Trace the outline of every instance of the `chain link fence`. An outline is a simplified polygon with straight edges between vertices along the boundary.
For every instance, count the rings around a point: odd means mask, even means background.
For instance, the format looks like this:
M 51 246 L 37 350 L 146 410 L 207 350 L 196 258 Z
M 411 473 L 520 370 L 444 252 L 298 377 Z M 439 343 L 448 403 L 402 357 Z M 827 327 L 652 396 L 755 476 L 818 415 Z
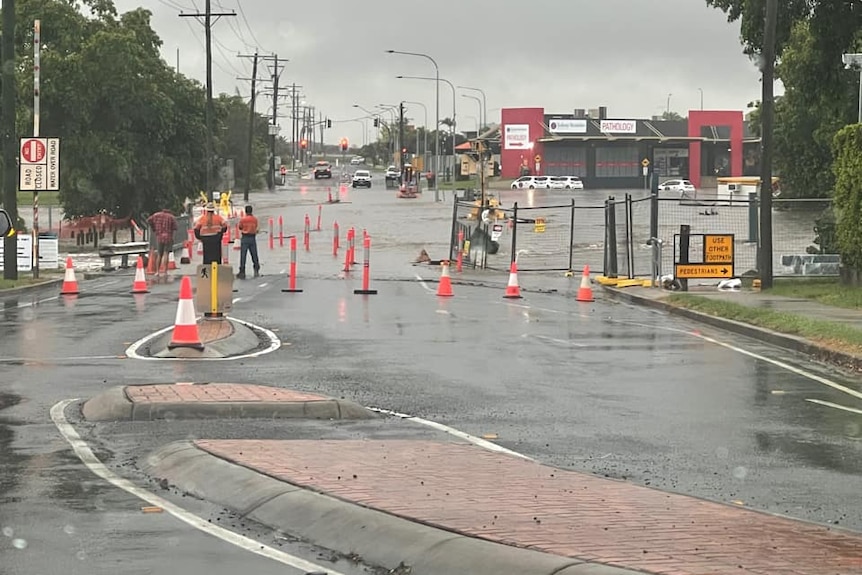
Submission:
M 520 206 L 517 202 L 510 208 L 456 199 L 453 209 L 449 259 L 455 260 L 459 250 L 463 250 L 465 267 L 506 271 L 517 256 L 519 272 L 575 271 L 588 264 L 592 271 L 611 277 L 654 277 L 657 273 L 672 274 L 674 267 L 674 239 L 683 224 L 689 226 L 691 234 L 734 234 L 734 275 L 751 275 L 757 272 L 760 236 L 760 206 L 755 194 L 727 199 L 696 198 L 672 196 L 665 193 L 634 192 L 611 196 L 599 205 L 569 199 L 543 206 Z M 836 244 L 832 201 L 828 199 L 791 199 L 773 198 L 773 264 L 775 277 L 814 276 L 838 276 L 840 261 Z

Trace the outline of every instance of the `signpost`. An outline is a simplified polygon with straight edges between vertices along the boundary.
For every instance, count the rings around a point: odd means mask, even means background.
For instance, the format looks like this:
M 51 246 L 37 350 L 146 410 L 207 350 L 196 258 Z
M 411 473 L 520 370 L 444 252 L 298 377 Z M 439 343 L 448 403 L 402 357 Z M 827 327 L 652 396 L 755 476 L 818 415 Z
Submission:
M 642 167 L 642 171 L 644 178 L 644 183 L 645 189 L 649 189 L 649 183 L 648 179 L 650 162 L 648 158 L 644 158 L 641 163 Z
M 675 239 L 674 276 L 678 279 L 726 279 L 734 277 L 734 258 L 735 254 L 733 234 L 688 234 L 684 236 L 686 241 L 679 241 L 684 235 L 676 234 Z M 677 246 L 691 246 L 687 253 L 683 254 L 678 252 Z M 699 250 L 699 258 L 694 257 Z M 700 250 L 696 247 L 700 243 Z

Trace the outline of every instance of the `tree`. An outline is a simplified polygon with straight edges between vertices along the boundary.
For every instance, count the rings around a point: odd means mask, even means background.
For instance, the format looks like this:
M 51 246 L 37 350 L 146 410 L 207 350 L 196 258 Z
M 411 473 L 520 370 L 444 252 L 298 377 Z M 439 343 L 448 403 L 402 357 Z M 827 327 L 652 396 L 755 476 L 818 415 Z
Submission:
M 268 119 L 256 114 L 252 150 L 252 173 L 247 175 L 249 105 L 239 96 L 229 96 L 222 94 L 214 103 L 216 112 L 215 123 L 220 129 L 217 135 L 214 150 L 217 155 L 225 160 L 233 160 L 235 184 L 237 189 L 243 188 L 246 178 L 251 177 L 253 188 L 264 185 L 265 170 L 269 152 L 268 141 Z
M 834 142 L 835 162 L 834 166 L 835 186 L 835 203 L 837 239 L 843 265 L 857 273 L 862 269 L 862 123 L 843 127 L 836 135 Z
M 667 121 L 683 121 L 687 119 L 677 112 L 673 111 L 666 111 L 661 114 L 661 119 Z
M 833 179 L 831 167 L 833 138 L 840 128 L 855 119 L 855 76 L 846 72 L 841 62 L 841 54 L 858 42 L 858 32 L 862 24 L 862 11 L 853 8 L 853 0 L 783 0 L 779 11 L 776 78 L 781 80 L 785 88 L 785 95 L 775 100 L 775 167 L 782 180 L 782 190 L 790 197 L 823 197 L 831 194 Z M 705 0 L 708 4 L 725 11 L 730 22 L 740 21 L 744 52 L 755 58 L 759 55 L 762 43 L 765 0 Z M 759 135 L 759 109 L 749 118 Z

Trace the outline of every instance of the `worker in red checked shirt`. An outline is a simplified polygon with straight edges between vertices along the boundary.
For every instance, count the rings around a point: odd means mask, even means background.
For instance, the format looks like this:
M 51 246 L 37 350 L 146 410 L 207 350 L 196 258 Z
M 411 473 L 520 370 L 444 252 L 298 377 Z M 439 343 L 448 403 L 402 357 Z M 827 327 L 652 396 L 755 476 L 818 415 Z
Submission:
M 162 274 L 163 269 L 166 276 L 167 274 L 169 255 L 173 248 L 175 233 L 177 230 L 177 221 L 170 209 L 166 208 L 151 215 L 147 220 L 156 240 L 156 271 L 157 275 Z

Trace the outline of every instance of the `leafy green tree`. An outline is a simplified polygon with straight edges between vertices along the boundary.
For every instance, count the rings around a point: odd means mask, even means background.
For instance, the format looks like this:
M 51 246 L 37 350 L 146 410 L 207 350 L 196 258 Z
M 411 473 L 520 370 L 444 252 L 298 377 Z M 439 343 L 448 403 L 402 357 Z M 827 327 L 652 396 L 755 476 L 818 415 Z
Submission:
M 240 96 L 228 96 L 223 94 L 215 100 L 216 122 L 220 129 L 216 139 L 215 152 L 224 160 L 230 159 L 234 160 L 235 191 L 244 189 L 246 178 L 251 177 L 251 189 L 263 187 L 269 153 L 268 120 L 255 113 L 252 149 L 251 175 L 247 173 L 248 155 L 249 105 Z
M 823 197 L 831 194 L 833 182 L 832 169 L 832 142 L 837 131 L 846 124 L 855 121 L 856 86 L 857 76 L 843 69 L 841 54 L 857 45 L 862 16 L 850 0 L 784 0 L 780 3 L 776 53 L 780 56 L 775 75 L 785 86 L 785 95 L 776 99 L 775 118 L 775 167 L 783 182 L 782 189 L 788 197 Z M 730 22 L 740 21 L 744 52 L 755 58 L 760 53 L 765 13 L 765 0 L 706 0 L 708 4 L 725 11 Z M 760 134 L 758 108 L 749 119 Z
M 862 270 L 862 123 L 843 127 L 837 134 L 834 141 L 835 161 L 834 165 L 836 226 L 837 238 L 843 264 L 854 270 Z

